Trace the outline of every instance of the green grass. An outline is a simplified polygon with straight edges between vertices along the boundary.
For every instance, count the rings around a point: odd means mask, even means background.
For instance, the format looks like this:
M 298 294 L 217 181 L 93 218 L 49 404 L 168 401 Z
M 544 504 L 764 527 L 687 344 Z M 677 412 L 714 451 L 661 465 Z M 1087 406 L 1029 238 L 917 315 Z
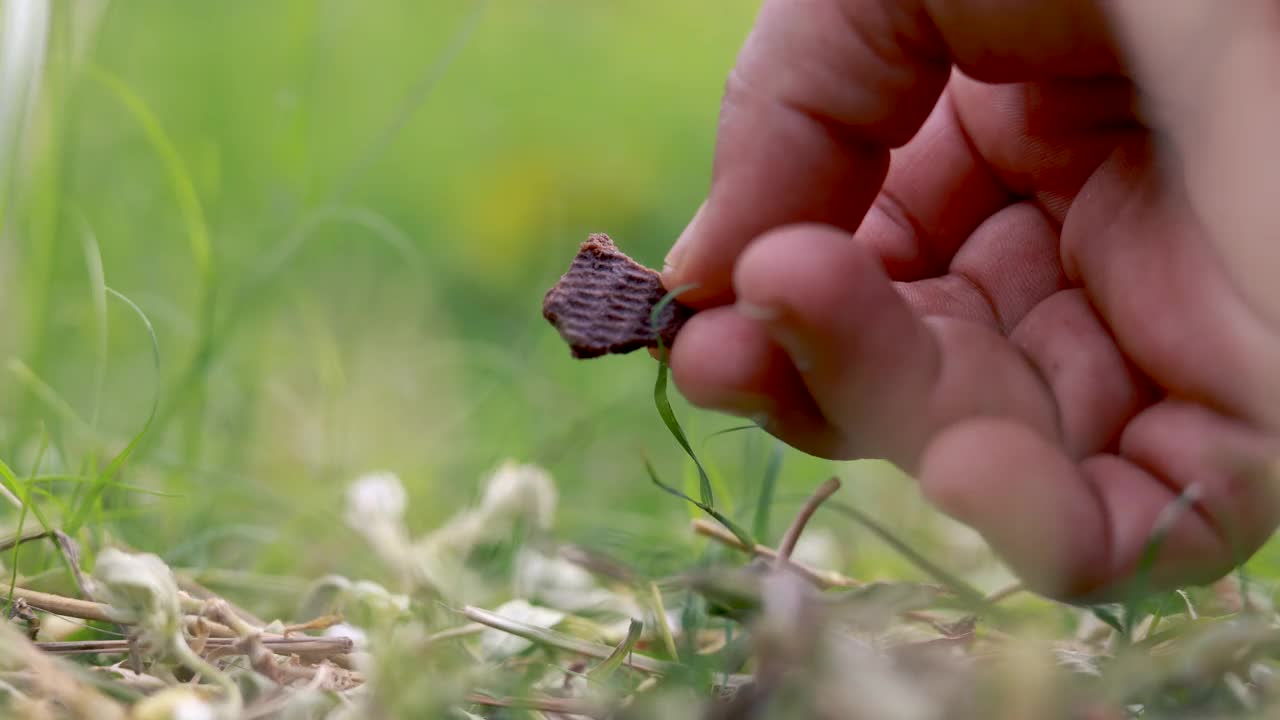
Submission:
M 835 540 L 829 570 L 870 583 L 835 604 L 861 612 L 924 602 L 916 583 L 941 583 L 973 602 L 1011 581 L 975 536 L 926 507 L 913 483 L 882 462 L 830 463 L 785 448 L 752 426 L 691 407 L 666 387 L 666 368 L 642 354 L 576 362 L 539 313 L 541 298 L 589 231 L 608 231 L 630 255 L 654 267 L 706 192 L 722 82 L 755 12 L 752 4 L 676 2 L 574 4 L 507 0 L 356 4 L 313 0 L 202 3 L 110 2 L 95 26 L 80 23 L 91 3 L 55 3 L 39 106 L 0 111 L 29 114 L 21 160 L 0 156 L 0 288 L 0 428 L 0 537 L 62 530 L 78 545 L 86 571 L 107 546 L 149 552 L 267 621 L 325 608 L 362 620 L 381 650 L 374 660 L 390 716 L 425 717 L 479 686 L 519 692 L 550 665 L 607 695 L 639 684 L 627 658 L 652 655 L 691 687 L 705 687 L 771 635 L 750 632 L 733 613 L 772 607 L 754 580 L 713 572 L 743 565 L 739 553 L 690 532 L 691 519 L 714 516 L 743 541 L 775 545 L 811 488 L 834 473 L 845 481 L 837 500 L 816 515 L 807 534 Z M 349 484 L 367 472 L 394 471 L 406 488 L 403 536 L 422 540 L 483 502 L 486 478 L 507 459 L 544 467 L 560 497 L 550 528 L 514 526 L 510 536 L 476 541 L 456 587 L 433 588 L 346 520 Z M 572 612 L 554 641 L 590 643 L 600 660 L 578 668 L 572 656 L 535 647 L 495 672 L 477 672 L 477 646 L 437 636 L 463 622 L 459 601 L 491 608 L 514 597 L 523 550 L 563 546 L 591 551 L 597 584 L 643 611 L 641 630 Z M 79 596 L 70 558 L 57 542 L 15 542 L 1 560 L 7 586 Z M 1087 612 L 1015 595 L 986 630 L 1060 639 L 1076 631 Z M 1135 649 L 1155 631 L 1201 628 L 1166 597 L 1100 612 Z M 1280 576 L 1280 545 L 1272 543 L 1249 564 L 1249 588 L 1266 596 Z M 113 628 L 95 620 L 71 637 L 108 639 Z M 1212 592 L 1192 589 L 1193 607 L 1212 607 Z M 395 606 L 399 594 L 412 599 L 409 625 Z M 699 653 L 707 636 L 720 636 L 724 646 Z M 654 607 L 669 609 L 680 621 L 654 618 Z M 742 603 L 725 609 L 703 595 Z

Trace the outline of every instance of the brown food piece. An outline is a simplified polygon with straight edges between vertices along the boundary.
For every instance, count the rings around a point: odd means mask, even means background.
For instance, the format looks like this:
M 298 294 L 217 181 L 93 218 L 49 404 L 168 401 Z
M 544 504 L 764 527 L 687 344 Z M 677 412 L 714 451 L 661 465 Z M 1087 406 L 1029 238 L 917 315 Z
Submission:
M 591 358 L 609 354 L 625 354 L 644 347 L 658 347 L 658 337 L 668 348 L 686 320 L 694 314 L 694 310 L 674 301 L 667 304 L 659 315 L 658 334 L 654 334 L 650 321 L 652 309 L 667 293 L 657 272 L 638 263 L 621 252 L 607 234 L 595 233 L 582 243 L 568 270 L 544 296 L 543 315 L 559 332 L 576 358 Z

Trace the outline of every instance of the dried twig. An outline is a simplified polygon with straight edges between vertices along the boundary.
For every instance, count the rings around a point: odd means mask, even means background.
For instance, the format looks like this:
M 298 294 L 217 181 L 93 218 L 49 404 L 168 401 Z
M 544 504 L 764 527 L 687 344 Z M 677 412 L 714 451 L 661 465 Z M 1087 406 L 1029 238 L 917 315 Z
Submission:
M 61 616 L 121 624 L 128 624 L 113 613 L 109 605 L 104 603 L 82 600 L 20 587 L 15 587 L 12 598 L 25 600 L 31 607 Z M 209 635 L 216 638 L 234 638 L 242 635 L 225 624 L 195 615 L 188 615 L 184 617 L 184 625 L 192 632 L 196 632 L 196 623 L 204 622 Z M 8 598 L 7 589 L 0 587 L 0 599 Z M 264 634 L 264 639 L 283 637 L 275 634 Z
M 278 654 L 312 657 L 336 655 L 351 652 L 353 645 L 351 638 L 342 637 L 310 638 L 289 638 L 263 637 L 262 644 L 267 648 Z M 109 654 L 126 652 L 128 648 L 128 640 L 102 640 L 43 642 L 36 643 L 37 647 L 48 653 L 58 655 L 89 654 Z M 223 637 L 211 637 L 204 640 L 206 648 L 224 648 L 233 647 L 238 639 Z
M 692 524 L 695 533 L 716 541 L 728 547 L 744 552 L 750 552 L 753 556 L 773 561 L 777 560 L 779 556 L 777 551 L 763 544 L 758 544 L 753 548 L 747 548 L 738 538 L 718 524 L 700 518 L 694 520 Z M 824 589 L 861 587 L 863 583 L 837 572 L 817 569 L 789 559 L 789 569 L 799 572 L 820 587 Z
M 215 597 L 200 602 L 203 606 L 201 616 L 212 618 L 232 629 L 238 636 L 243 638 L 261 634 L 262 630 L 260 626 L 254 626 L 235 613 L 230 604 L 221 598 Z
M 249 624 L 259 627 L 264 627 L 267 623 L 252 613 L 227 600 L 195 580 L 190 574 L 175 572 L 175 577 L 180 589 L 187 593 L 194 598 L 200 600 L 210 600 L 216 598 L 223 599 L 237 616 Z
M 18 545 L 37 540 L 43 539 L 49 535 L 43 528 L 38 528 L 28 529 L 20 535 L 13 535 L 0 539 L 0 552 L 6 552 Z
M 334 626 L 343 622 L 344 618 L 340 615 L 332 614 L 320 616 L 305 622 L 286 625 L 283 629 L 283 635 L 287 637 L 295 633 L 307 631 L 324 630 Z
M 818 507 L 840 489 L 841 485 L 839 478 L 833 476 L 818 487 L 802 507 L 785 534 L 779 548 L 778 558 L 775 562 L 780 566 L 788 561 L 800 537 L 812 516 L 817 511 Z
M 18 587 L 14 587 L 11 599 L 22 599 L 35 608 L 60 615 L 88 620 L 96 620 L 106 622 L 119 623 L 123 621 L 104 603 L 77 599 Z M 0 588 L 0 596 L 9 597 L 7 588 Z
M 122 706 L 87 683 L 80 681 L 63 662 L 41 652 L 8 622 L 0 622 L 0 665 L 17 665 L 30 672 L 34 687 L 40 690 L 40 695 L 54 698 L 74 717 L 92 717 L 107 720 L 126 717 Z
M 468 637 L 481 633 L 486 629 L 485 625 L 478 623 L 468 623 L 468 624 L 453 628 L 446 629 L 435 633 L 425 638 L 421 643 L 421 648 L 425 648 L 438 642 L 453 639 Z
M 10 536 L 0 541 L 0 552 L 4 552 L 25 543 L 48 538 L 53 542 L 70 570 L 77 587 L 85 598 L 92 600 L 93 596 L 90 584 L 86 580 L 80 566 L 80 558 L 78 544 L 64 532 L 60 530 L 47 531 L 38 528 L 25 532 L 20 535 Z
M 567 715 L 577 715 L 595 718 L 609 718 L 610 710 L 599 703 L 573 698 L 560 698 L 547 696 L 537 697 L 496 697 L 478 693 L 468 693 L 465 698 L 465 702 L 492 707 L 527 709 Z

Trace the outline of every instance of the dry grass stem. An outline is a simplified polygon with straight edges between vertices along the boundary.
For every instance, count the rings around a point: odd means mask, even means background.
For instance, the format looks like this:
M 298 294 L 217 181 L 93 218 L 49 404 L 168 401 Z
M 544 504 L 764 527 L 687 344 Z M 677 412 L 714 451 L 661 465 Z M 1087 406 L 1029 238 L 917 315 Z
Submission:
M 788 561 L 799 539 L 808 523 L 821 504 L 837 492 L 841 486 L 840 480 L 833 476 L 819 486 L 801 508 L 786 532 L 779 547 L 776 563 L 780 566 Z
M 763 544 L 758 544 L 753 548 L 748 548 L 737 538 L 718 524 L 699 518 L 692 521 L 692 526 L 695 533 L 737 550 L 750 553 L 755 557 L 777 562 L 779 555 L 777 551 Z M 788 559 L 789 569 L 800 573 L 823 589 L 862 587 L 864 583 L 837 572 L 817 569 Z
M 263 646 L 278 654 L 295 655 L 304 658 L 324 658 L 351 652 L 353 645 L 350 638 L 340 637 L 312 638 L 284 638 L 264 637 L 262 641 Z M 128 651 L 128 640 L 104 640 L 37 642 L 35 646 L 47 653 L 55 655 L 95 654 L 107 654 L 124 653 Z M 234 647 L 238 638 L 210 637 L 203 640 L 205 649 Z
M 470 620 L 530 641 L 538 644 L 550 646 L 569 652 L 599 659 L 605 659 L 612 655 L 616 648 L 606 645 L 585 641 L 554 631 L 512 620 L 480 608 L 468 606 L 463 609 L 463 614 Z M 627 654 L 622 664 L 644 672 L 660 675 L 667 675 L 679 670 L 678 664 L 663 661 L 634 652 Z
M 541 697 L 495 697 L 479 693 L 468 693 L 465 698 L 466 702 L 492 707 L 524 709 L 567 715 L 576 715 L 602 719 L 610 716 L 610 710 L 599 703 L 571 698 Z

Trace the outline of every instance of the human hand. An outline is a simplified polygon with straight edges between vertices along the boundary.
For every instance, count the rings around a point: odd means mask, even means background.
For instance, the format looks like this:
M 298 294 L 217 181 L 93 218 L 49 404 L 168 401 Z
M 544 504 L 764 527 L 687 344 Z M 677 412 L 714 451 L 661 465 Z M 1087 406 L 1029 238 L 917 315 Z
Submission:
M 674 379 L 688 400 L 702 406 L 765 419 L 765 429 L 801 450 L 833 459 L 888 458 L 919 478 L 925 495 L 945 512 L 977 529 L 1034 591 L 1073 601 L 1113 597 L 1130 580 L 1162 511 L 1191 486 L 1198 500 L 1170 527 L 1149 579 L 1157 588 L 1213 580 L 1250 555 L 1271 535 L 1280 513 L 1272 476 L 1280 434 L 1280 290 L 1271 289 L 1280 271 L 1280 85 L 1280 6 L 1268 0 L 1087 2 L 1080 0 L 767 0 L 726 87 L 709 197 L 671 252 L 663 280 L 669 288 L 696 283 L 681 299 L 703 309 L 682 331 L 670 354 Z

